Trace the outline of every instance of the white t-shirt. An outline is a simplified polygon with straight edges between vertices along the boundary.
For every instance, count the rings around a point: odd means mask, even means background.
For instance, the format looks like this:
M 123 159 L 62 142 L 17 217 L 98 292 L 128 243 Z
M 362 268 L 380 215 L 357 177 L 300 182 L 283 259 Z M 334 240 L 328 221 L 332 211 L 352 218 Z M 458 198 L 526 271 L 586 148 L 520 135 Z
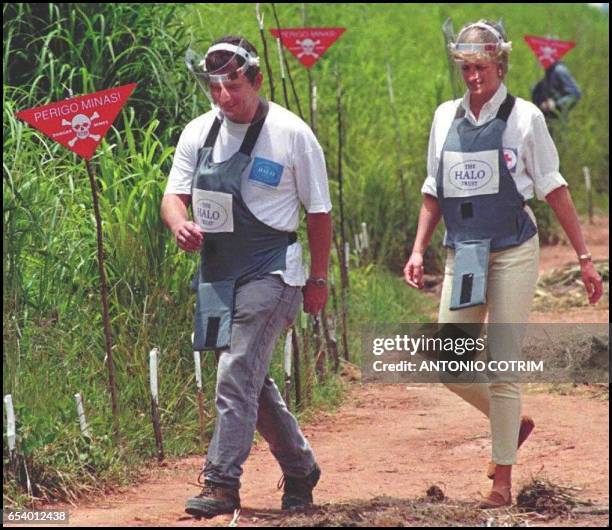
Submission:
M 543 113 L 532 103 L 517 97 L 502 137 L 505 159 L 511 175 L 515 180 L 517 188 L 526 201 L 534 197 L 534 191 L 538 199 L 543 200 L 547 194 L 561 186 L 568 184 L 559 172 L 559 160 L 556 148 L 547 128 Z M 436 109 L 430 134 L 427 169 L 427 176 L 420 192 L 437 197 L 436 180 L 442 150 L 459 105 L 462 105 L 466 112 L 465 116 L 472 125 L 480 126 L 495 118 L 500 107 L 507 95 L 507 87 L 502 83 L 496 93 L 483 107 L 477 120 L 469 108 L 469 91 L 461 99 L 445 102 Z
M 329 213 L 331 206 L 326 168 L 323 152 L 315 136 L 307 124 L 294 114 L 277 104 L 269 102 L 269 111 L 256 144 L 251 155 L 252 160 L 242 175 L 241 192 L 247 206 L 260 221 L 273 228 L 283 231 L 292 232 L 297 230 L 299 223 L 300 202 L 308 213 Z M 198 152 L 203 145 L 214 120 L 215 112 L 209 111 L 190 122 L 184 129 L 178 142 L 166 189 L 165 194 L 191 194 L 192 181 L 197 162 Z M 216 163 L 226 161 L 239 150 L 249 125 L 236 123 L 224 118 L 212 154 L 212 161 Z M 288 247 L 286 259 L 287 268 L 283 271 L 277 271 L 288 285 L 304 285 L 305 279 L 301 246 L 298 242 Z M 269 170 L 264 172 L 251 170 L 260 159 Z

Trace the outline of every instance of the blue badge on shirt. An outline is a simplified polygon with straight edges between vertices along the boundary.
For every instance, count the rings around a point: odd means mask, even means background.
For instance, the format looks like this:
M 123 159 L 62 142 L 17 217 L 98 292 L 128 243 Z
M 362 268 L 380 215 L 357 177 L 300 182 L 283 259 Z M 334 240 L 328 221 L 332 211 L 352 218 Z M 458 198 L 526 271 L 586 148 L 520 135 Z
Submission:
M 276 187 L 279 185 L 284 168 L 282 165 L 272 161 L 261 158 L 255 157 L 249 176 L 249 180 L 256 181 L 271 186 Z
M 512 173 L 516 172 L 517 163 L 518 159 L 518 150 L 515 148 L 504 148 L 503 151 L 504 159 L 506 163 L 508 170 Z

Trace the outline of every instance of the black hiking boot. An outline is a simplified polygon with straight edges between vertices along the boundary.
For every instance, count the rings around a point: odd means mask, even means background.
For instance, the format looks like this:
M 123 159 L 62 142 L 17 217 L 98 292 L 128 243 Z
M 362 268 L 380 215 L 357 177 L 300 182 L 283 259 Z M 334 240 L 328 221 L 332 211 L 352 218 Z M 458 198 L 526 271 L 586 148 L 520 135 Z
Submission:
M 193 516 L 199 518 L 211 518 L 223 514 L 230 514 L 240 507 L 239 489 L 225 487 L 208 482 L 204 482 L 201 493 L 187 500 L 185 512 Z
M 283 475 L 279 484 L 279 489 L 284 486 L 284 493 L 282 499 L 281 510 L 294 511 L 301 510 L 312 505 L 313 501 L 312 491 L 320 479 L 321 473 L 320 467 L 316 464 L 313 470 L 307 477 L 294 477 Z

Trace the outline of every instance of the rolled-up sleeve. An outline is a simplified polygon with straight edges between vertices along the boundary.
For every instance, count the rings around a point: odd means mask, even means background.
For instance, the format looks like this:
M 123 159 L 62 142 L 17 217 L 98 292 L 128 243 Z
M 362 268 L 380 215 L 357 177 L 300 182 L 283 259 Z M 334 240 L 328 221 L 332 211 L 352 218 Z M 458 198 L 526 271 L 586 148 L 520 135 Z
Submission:
M 332 206 L 330 198 L 326 168 L 323 152 L 321 148 L 317 148 L 295 157 L 294 167 L 296 179 L 296 184 L 298 192 L 298 197 L 308 213 L 327 213 L 331 211 Z
M 311 129 L 305 125 L 295 132 L 293 143 L 293 169 L 296 181 L 296 185 L 299 199 L 308 213 L 327 213 L 331 211 L 332 206 L 330 197 L 326 165 L 323 151 Z
M 540 200 L 544 200 L 549 193 L 560 187 L 569 185 L 559 171 L 559 159 L 557 150 L 551 137 L 542 113 L 538 111 L 532 118 L 532 123 L 525 137 L 524 161 L 526 173 L 533 179 L 536 197 Z
M 184 130 L 179 139 L 175 152 L 171 169 L 164 194 L 191 194 L 191 189 L 193 174 L 197 163 L 198 149 L 197 142 L 194 141 L 194 127 L 190 123 Z
M 438 158 L 435 131 L 438 114 L 438 111 L 435 112 L 431 127 L 429 139 L 427 165 L 427 176 L 421 189 L 421 193 L 430 195 L 437 198 L 436 175 L 439 161 Z

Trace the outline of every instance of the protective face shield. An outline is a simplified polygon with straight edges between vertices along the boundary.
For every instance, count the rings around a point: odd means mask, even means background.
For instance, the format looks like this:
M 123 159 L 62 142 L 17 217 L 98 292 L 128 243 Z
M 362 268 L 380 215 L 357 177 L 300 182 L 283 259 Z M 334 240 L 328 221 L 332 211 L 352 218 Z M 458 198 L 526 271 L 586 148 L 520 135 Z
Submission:
M 245 73 L 250 66 L 259 66 L 259 57 L 255 56 L 248 52 L 241 41 L 238 45 L 227 43 L 215 44 L 209 48 L 204 56 L 189 46 L 185 55 L 185 62 L 188 69 L 194 77 L 213 107 L 217 107 L 212 95 L 213 90 L 223 90 L 224 84 L 237 79 Z
M 497 58 L 503 52 L 510 52 L 512 48 L 512 42 L 505 42 L 500 32 L 492 26 L 481 22 L 478 22 L 465 27 L 459 34 L 456 39 L 448 44 L 448 48 L 453 57 L 456 62 L 462 62 L 473 57 L 474 59 L 483 58 Z M 487 31 L 496 37 L 497 42 L 477 43 L 469 43 L 459 42 L 464 33 L 473 28 L 479 28 Z

